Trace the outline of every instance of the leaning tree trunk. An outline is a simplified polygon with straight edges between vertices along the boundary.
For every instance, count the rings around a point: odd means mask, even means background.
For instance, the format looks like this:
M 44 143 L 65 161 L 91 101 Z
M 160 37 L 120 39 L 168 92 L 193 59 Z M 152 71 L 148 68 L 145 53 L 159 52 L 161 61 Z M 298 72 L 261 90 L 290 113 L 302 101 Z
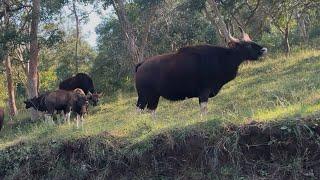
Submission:
M 211 15 L 210 21 L 218 27 L 217 31 L 221 31 L 220 32 L 224 37 L 226 41 L 224 43 L 226 46 L 229 41 L 229 32 L 221 14 L 219 10 L 218 5 L 215 0 L 207 0 L 209 6 L 207 8 L 208 14 Z
M 143 30 L 141 36 L 142 37 L 140 47 L 138 46 L 137 37 L 132 26 L 132 25 L 128 19 L 127 14 L 125 8 L 124 0 L 112 0 L 112 3 L 117 15 L 125 38 L 127 42 L 126 43 L 129 53 L 134 63 L 138 63 L 144 60 L 144 56 L 146 47 L 148 40 L 151 25 L 156 13 L 157 7 L 156 3 L 152 5 L 149 11 L 146 15 L 145 22 L 143 28 Z
M 13 119 L 11 118 L 17 114 L 17 109 L 15 100 L 14 85 L 12 75 L 12 71 L 11 60 L 9 55 L 10 51 L 8 46 L 9 46 L 7 42 L 5 42 L 4 50 L 5 54 L 4 57 L 6 73 L 7 84 L 8 96 L 9 96 L 8 103 L 9 108 L 10 112 L 9 114 L 10 116 L 11 121 Z M 4 9 L 4 15 L 5 31 L 7 31 L 10 23 L 8 11 L 7 13 L 6 9 L 10 7 L 7 7 L 9 3 L 7 2 L 5 2 L 6 5 Z
M 214 26 L 215 31 L 215 35 L 217 39 L 217 45 L 221 46 L 225 46 L 226 44 L 224 36 L 220 30 L 220 29 L 211 13 L 209 13 L 208 8 L 205 8 L 205 12 L 206 18 L 210 20 L 211 24 Z
M 288 25 L 285 29 L 284 33 L 284 37 L 283 42 L 284 48 L 286 55 L 289 55 L 291 48 L 290 49 L 289 38 L 289 30 Z
M 126 40 L 127 42 L 127 47 L 131 57 L 132 58 L 134 63 L 138 63 L 139 62 L 143 60 L 141 59 L 140 58 L 139 53 L 139 49 L 137 45 L 137 39 L 134 33 L 132 26 L 127 17 L 127 15 L 125 9 L 124 1 L 122 0 L 113 0 L 113 6 L 119 19 L 120 24 Z
M 304 43 L 307 43 L 308 41 L 308 35 L 306 27 L 305 19 L 305 15 L 301 13 L 302 14 L 297 14 L 296 17 L 298 23 L 297 26 L 298 24 L 298 29 L 301 40 L 303 40 Z
M 10 113 L 9 111 L 10 116 L 10 120 L 11 119 L 18 113 L 15 100 L 15 96 L 14 85 L 12 77 L 12 71 L 11 60 L 9 55 L 6 55 L 5 58 L 5 65 L 6 71 L 7 85 L 8 97 L 9 97 L 8 101 L 9 107 Z
M 138 62 L 139 62 L 143 61 L 145 55 L 145 51 L 149 36 L 150 32 L 150 29 L 152 22 L 154 19 L 156 12 L 156 5 L 153 5 L 150 9 L 149 13 L 147 14 L 145 19 L 146 21 L 143 27 L 142 39 L 140 48 L 139 53 Z
M 40 12 L 40 0 L 33 0 L 32 2 L 33 6 L 32 13 L 31 27 L 30 36 L 30 61 L 28 79 L 28 93 L 29 99 L 33 97 L 38 96 L 38 54 L 39 50 L 37 36 L 38 32 L 38 28 Z M 38 114 L 35 110 L 31 110 L 31 116 L 32 120 L 35 120 L 39 118 Z

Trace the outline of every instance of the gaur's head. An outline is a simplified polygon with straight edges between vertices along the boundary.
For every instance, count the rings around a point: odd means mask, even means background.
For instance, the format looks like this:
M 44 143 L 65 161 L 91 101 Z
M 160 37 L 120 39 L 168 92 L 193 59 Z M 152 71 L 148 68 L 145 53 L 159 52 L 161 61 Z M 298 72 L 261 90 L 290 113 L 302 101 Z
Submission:
M 89 102 L 87 97 L 83 95 L 78 94 L 77 97 L 76 103 L 78 108 L 79 108 L 81 114 L 86 114 L 88 111 Z
M 80 88 L 77 88 L 72 91 L 75 93 L 79 93 L 77 94 L 85 95 L 84 91 Z
M 97 106 L 100 98 L 102 95 L 102 93 L 93 93 L 93 95 L 90 91 L 87 96 L 87 97 L 93 106 Z
M 261 57 L 267 53 L 267 48 L 264 47 L 259 45 L 253 41 L 251 39 L 247 33 L 245 33 L 241 27 L 239 27 L 241 31 L 242 35 L 242 37 L 243 38 L 239 39 L 232 37 L 229 33 L 229 37 L 230 41 L 228 44 L 229 47 L 238 50 L 241 54 L 241 56 L 247 60 L 257 60 Z
M 25 100 L 24 102 L 25 104 L 25 108 L 27 109 L 32 108 L 36 108 L 37 100 L 35 96 L 34 98 Z

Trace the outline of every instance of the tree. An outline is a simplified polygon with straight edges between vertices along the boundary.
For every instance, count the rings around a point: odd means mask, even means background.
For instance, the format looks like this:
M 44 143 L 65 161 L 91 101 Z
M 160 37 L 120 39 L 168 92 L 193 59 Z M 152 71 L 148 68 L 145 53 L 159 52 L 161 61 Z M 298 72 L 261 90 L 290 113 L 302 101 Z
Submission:
M 76 67 L 76 73 L 80 72 L 79 71 L 79 67 L 78 65 L 79 61 L 78 52 L 79 54 L 79 49 L 81 45 L 81 39 L 80 41 L 81 33 L 80 31 L 81 27 L 81 22 L 84 21 L 88 20 L 88 15 L 92 12 L 89 12 L 86 10 L 81 9 L 80 6 L 84 6 L 89 3 L 93 3 L 92 0 L 80 0 L 82 1 L 76 0 L 72 0 L 72 7 L 70 8 L 73 15 L 74 15 L 75 25 L 75 36 L 76 40 L 75 42 L 74 59 Z
M 106 2 L 107 7 L 110 3 L 113 7 L 116 13 L 120 23 L 123 34 L 127 42 L 127 48 L 132 59 L 134 63 L 137 63 L 142 61 L 144 57 L 144 53 L 146 45 L 148 40 L 150 27 L 153 19 L 155 17 L 156 13 L 157 7 L 162 1 L 160 0 L 156 0 L 151 2 L 149 1 L 145 1 L 141 0 L 136 2 L 139 3 L 145 4 L 149 7 L 145 14 L 144 25 L 142 32 L 143 33 L 141 37 L 142 39 L 139 47 L 138 42 L 138 40 L 137 33 L 136 33 L 132 24 L 129 20 L 128 15 L 126 11 L 126 5 L 124 0 L 112 0 Z
M 2 35 L 3 45 L 2 43 L 3 49 L 3 56 L 6 71 L 7 87 L 8 97 L 9 95 L 8 101 L 10 113 L 9 112 L 10 118 L 10 119 L 18 113 L 15 100 L 15 93 L 14 84 L 12 76 L 12 70 L 10 54 L 12 48 L 12 44 L 10 43 L 11 39 L 11 35 L 15 34 L 12 30 L 12 27 L 10 23 L 10 19 L 9 14 L 10 12 L 14 11 L 14 9 L 10 9 L 10 2 L 8 1 L 4 1 L 2 15 L 4 16 L 4 20 L 3 22 L 4 26 L 3 30 L 4 34 Z
M 175 0 L 170 0 L 157 5 L 156 14 L 151 22 L 150 28 L 148 34 L 147 40 L 145 39 L 146 45 L 143 53 L 145 57 L 176 51 L 181 47 L 189 45 L 206 43 L 215 44 L 217 41 L 213 27 L 205 17 L 202 11 L 188 0 L 179 1 Z M 120 21 L 116 16 L 111 16 L 101 23 L 97 29 L 99 35 L 98 42 L 98 54 L 96 59 L 93 64 L 92 75 L 99 89 L 103 90 L 109 94 L 118 90 L 129 90 L 133 88 L 133 71 L 131 57 L 127 49 L 127 41 L 123 33 Z M 126 11 L 128 18 L 135 32 L 137 42 L 141 50 L 141 44 L 145 35 L 147 13 L 150 9 L 150 1 L 137 1 L 127 4 Z M 141 17 L 142 12 L 146 14 Z
M 224 44 L 227 45 L 227 41 L 228 43 L 230 39 L 229 36 L 229 32 L 222 16 L 218 7 L 218 5 L 216 1 L 214 0 L 208 0 L 208 6 L 206 9 L 206 11 L 212 23 L 216 27 L 218 31 L 220 36 L 221 36 L 225 39 Z M 221 41 L 220 43 L 222 43 Z
M 8 100 L 9 107 L 10 113 L 9 112 L 11 119 L 18 113 L 16 105 L 15 96 L 15 92 L 14 85 L 12 77 L 12 71 L 11 60 L 9 55 L 6 55 L 5 58 L 6 75 L 7 79 L 7 87 L 9 99 Z
M 77 1 L 73 0 L 72 5 L 72 11 L 75 17 L 76 27 L 76 35 L 75 50 L 75 57 L 74 55 L 75 59 L 76 69 L 76 73 L 80 72 L 79 71 L 78 62 L 78 48 L 80 35 L 80 31 L 79 26 L 80 26 L 80 22 L 77 11 L 76 6 L 76 2 Z
M 272 1 L 265 1 L 265 2 L 268 6 L 267 10 L 272 20 L 272 24 L 279 30 L 283 37 L 283 47 L 286 54 L 288 55 L 291 49 L 290 44 L 289 38 L 291 29 L 296 23 L 294 20 L 295 14 L 303 13 L 304 12 L 311 9 L 316 8 L 319 3 L 315 0 L 282 0 L 278 1 L 274 0 Z
M 55 66 L 55 71 L 57 75 L 58 80 L 61 81 L 77 73 L 76 67 L 78 67 L 78 70 L 82 72 L 89 72 L 89 68 L 91 67 L 91 64 L 95 58 L 95 53 L 88 43 L 84 41 L 80 41 L 81 45 L 80 47 L 79 45 L 78 61 L 76 63 L 73 58 L 69 58 L 74 56 L 74 45 L 76 41 L 79 41 L 72 35 L 64 38 L 64 41 L 61 42 L 56 45 L 51 49 L 47 51 L 46 52 L 46 57 L 42 56 L 42 61 L 43 59 L 42 66 L 46 63 L 53 62 L 56 64 L 51 66 Z M 49 69 L 49 64 L 46 68 L 42 68 L 42 70 Z M 52 56 L 48 57 L 49 54 L 53 54 Z
M 33 7 L 32 8 L 32 17 L 31 21 L 30 40 L 30 61 L 28 79 L 28 93 L 29 98 L 35 97 L 38 96 L 38 53 L 39 51 L 37 34 L 38 36 L 38 26 L 40 18 L 40 0 L 33 0 L 32 3 Z M 34 121 L 38 116 L 36 110 L 32 110 L 31 117 Z

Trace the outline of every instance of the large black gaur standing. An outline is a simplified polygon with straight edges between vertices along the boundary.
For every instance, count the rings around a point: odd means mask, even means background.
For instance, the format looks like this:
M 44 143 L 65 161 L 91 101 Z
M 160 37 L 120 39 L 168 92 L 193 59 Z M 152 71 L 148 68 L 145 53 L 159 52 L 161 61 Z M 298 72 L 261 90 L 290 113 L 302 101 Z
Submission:
M 0 131 L 1 131 L 4 121 L 4 109 L 0 107 Z
M 99 98 L 102 95 L 97 93 L 94 87 L 93 81 L 90 76 L 84 73 L 79 73 L 74 76 L 70 78 L 66 79 L 59 84 L 59 89 L 63 90 L 72 91 L 78 88 L 82 89 L 86 95 L 90 95 L 88 97 L 89 99 L 95 107 L 98 104 Z
M 243 38 L 240 40 L 229 35 L 230 40 L 229 44 L 229 48 L 220 47 L 208 45 L 200 45 L 181 48 L 178 52 L 174 53 L 161 55 L 152 57 L 137 65 L 136 68 L 135 80 L 138 96 L 138 100 L 136 105 L 139 109 L 143 109 L 146 107 L 151 110 L 156 110 L 160 96 L 173 101 L 182 100 L 189 98 L 198 97 L 202 113 L 206 113 L 207 109 L 207 104 L 208 98 L 215 96 L 224 85 L 235 78 L 237 74 L 239 65 L 246 60 L 257 60 L 267 52 L 267 49 L 253 42 L 245 32 L 244 33 L 241 28 Z
M 90 76 L 84 73 L 79 73 L 74 76 L 70 78 L 66 79 L 59 84 L 59 89 L 71 91 L 77 88 L 81 88 L 84 92 L 86 94 L 88 94 L 88 92 L 95 93 L 95 90 L 93 82 Z

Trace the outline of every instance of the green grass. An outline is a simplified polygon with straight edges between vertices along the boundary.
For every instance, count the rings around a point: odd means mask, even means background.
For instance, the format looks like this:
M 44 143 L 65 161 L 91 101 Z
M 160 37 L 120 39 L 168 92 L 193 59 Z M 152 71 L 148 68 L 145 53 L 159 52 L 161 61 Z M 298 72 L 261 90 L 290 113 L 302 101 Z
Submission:
M 281 56 L 271 57 L 265 59 L 259 62 L 247 63 L 241 66 L 238 77 L 233 81 L 224 86 L 217 96 L 209 100 L 209 111 L 208 116 L 204 118 L 200 118 L 198 103 L 198 99 L 190 99 L 178 102 L 170 102 L 161 98 L 157 112 L 157 118 L 154 122 L 149 113 L 138 114 L 135 109 L 136 97 L 135 93 L 127 94 L 119 94 L 115 101 L 110 102 L 107 97 L 101 105 L 91 110 L 92 113 L 87 117 L 83 130 L 79 130 L 75 128 L 75 122 L 71 125 L 65 124 L 53 126 L 48 125 L 42 122 L 31 123 L 23 123 L 28 117 L 26 112 L 22 112 L 17 118 L 16 123 L 12 129 L 6 125 L 0 135 L 0 150 L 18 143 L 44 142 L 50 140 L 76 139 L 80 137 L 92 136 L 103 132 L 107 132 L 122 139 L 125 139 L 133 144 L 144 140 L 149 137 L 171 129 L 187 127 L 199 123 L 209 121 L 216 121 L 225 124 L 233 123 L 237 124 L 241 124 L 253 119 L 256 121 L 267 121 L 280 119 L 284 118 L 305 116 L 318 113 L 320 106 L 320 76 L 318 76 L 320 67 L 320 52 L 316 50 L 294 52 L 290 57 Z
M 90 113 L 87 117 L 83 129 L 77 129 L 74 121 L 70 126 L 66 123 L 52 126 L 40 120 L 36 122 L 31 122 L 27 112 L 22 110 L 15 120 L 13 125 L 9 126 L 6 119 L 5 127 L 0 133 L 0 156 L 2 152 L 4 156 L 0 163 L 11 161 L 10 149 L 18 146 L 18 150 L 13 151 L 14 160 L 12 160 L 13 167 L 0 164 L 0 167 L 4 168 L 3 172 L 22 172 L 17 166 L 25 161 L 22 156 L 37 154 L 41 155 L 49 153 L 51 149 L 60 150 L 60 146 L 64 147 L 66 142 L 72 142 L 77 143 L 83 139 L 89 138 L 88 149 L 91 158 L 98 159 L 105 151 L 96 146 L 101 142 L 107 142 L 108 146 L 115 138 L 120 144 L 111 143 L 115 159 L 125 156 L 129 153 L 129 157 L 142 156 L 155 145 L 151 142 L 158 136 L 165 136 L 169 144 L 173 144 L 177 137 L 183 139 L 195 130 L 203 132 L 210 135 L 210 142 L 222 142 L 232 144 L 237 136 L 232 134 L 224 138 L 221 129 L 231 124 L 238 125 L 246 124 L 252 120 L 260 122 L 283 122 L 283 126 L 290 127 L 290 122 L 295 123 L 295 119 L 312 115 L 318 117 L 320 113 L 320 78 L 318 74 L 320 67 L 320 50 L 300 50 L 287 57 L 281 55 L 268 57 L 258 62 L 245 63 L 240 68 L 238 78 L 224 86 L 217 96 L 209 100 L 208 108 L 209 112 L 207 116 L 201 118 L 197 99 L 192 99 L 176 102 L 170 102 L 161 98 L 157 111 L 156 120 L 152 119 L 150 114 L 146 112 L 140 114 L 136 112 L 135 104 L 137 98 L 134 92 L 125 94 L 119 93 L 115 97 L 103 99 L 99 106 L 90 109 Z M 239 171 L 227 164 L 221 167 L 220 174 L 232 174 Z M 56 166 L 55 174 L 46 177 L 55 177 L 62 173 L 68 174 L 65 165 Z M 190 177 L 203 173 L 200 169 L 185 168 L 185 173 L 191 173 Z M 46 160 L 50 155 L 43 157 L 43 162 L 55 163 L 59 159 L 59 155 L 51 160 Z M 81 169 L 71 169 L 73 173 L 81 172 Z M 292 170 L 289 166 L 297 167 L 289 163 L 287 170 Z M 98 172 L 107 173 L 107 168 Z M 20 152 L 19 147 L 24 147 Z M 209 174 L 204 177 L 213 176 Z

